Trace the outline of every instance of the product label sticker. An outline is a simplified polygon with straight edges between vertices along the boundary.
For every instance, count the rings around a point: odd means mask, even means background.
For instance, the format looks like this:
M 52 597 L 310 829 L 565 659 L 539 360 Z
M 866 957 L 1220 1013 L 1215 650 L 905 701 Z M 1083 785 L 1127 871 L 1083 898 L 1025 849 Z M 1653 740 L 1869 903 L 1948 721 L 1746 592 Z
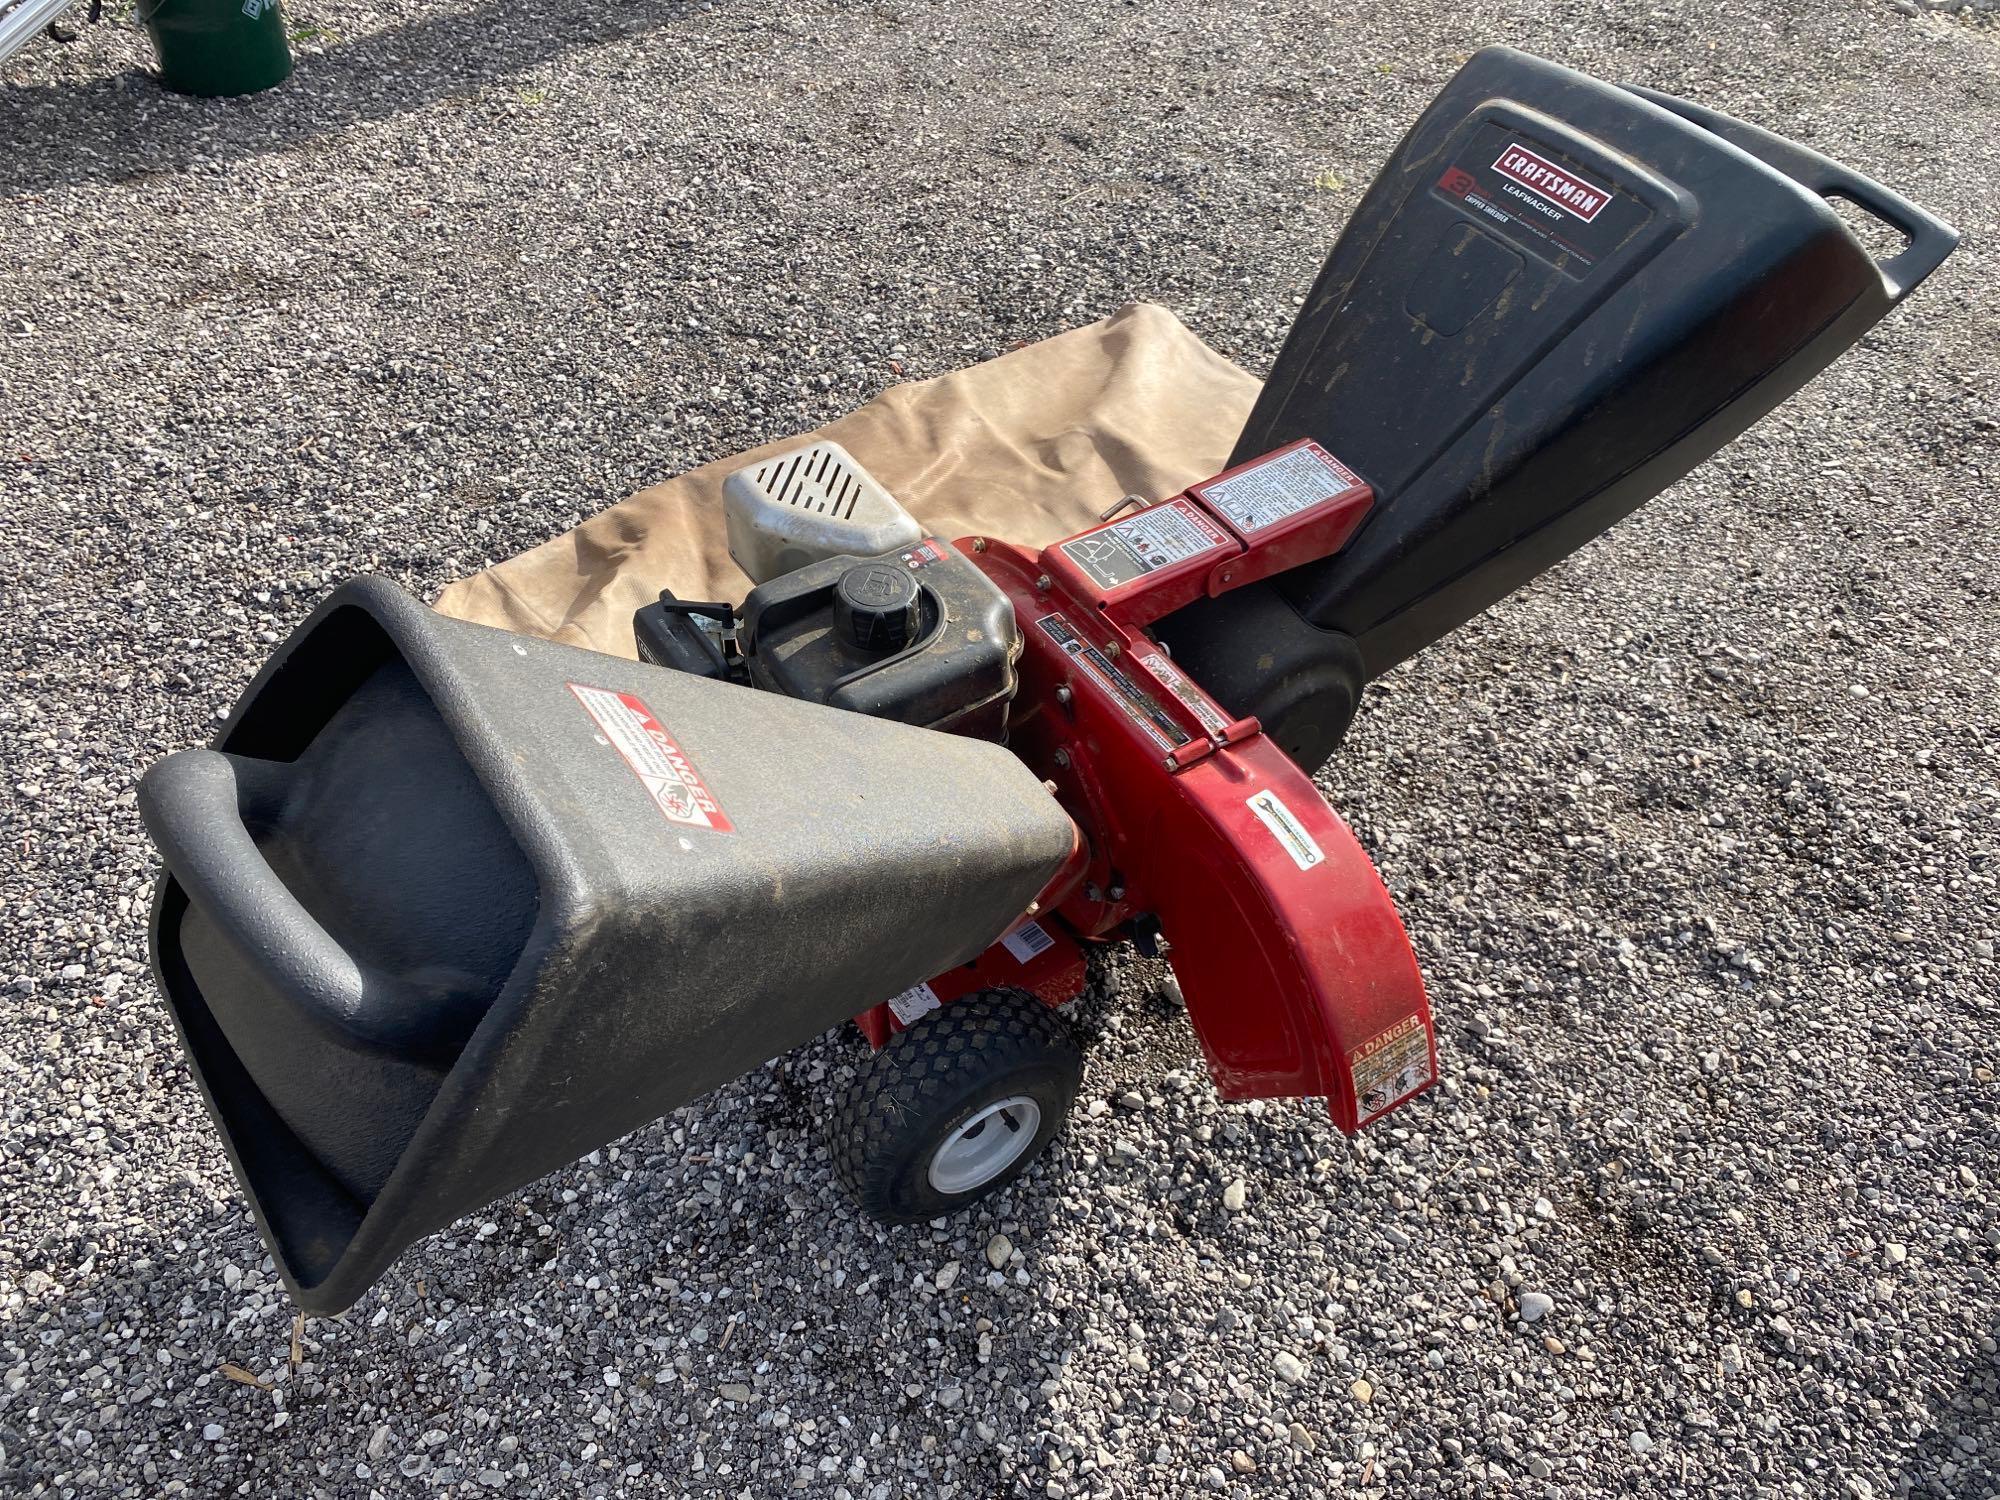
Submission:
M 1037 620 L 1036 625 L 1081 669 L 1142 732 L 1163 750 L 1172 750 L 1191 742 L 1192 737 L 1136 680 L 1084 638 L 1065 617 L 1056 613 Z
M 920 983 L 886 1001 L 891 1012 L 902 1025 L 907 1026 L 923 1015 L 940 1007 L 938 996 L 928 983 Z
M 1365 1123 L 1434 1082 L 1429 1033 L 1420 1015 L 1412 1014 L 1350 1052 L 1348 1060 L 1357 1102 L 1358 1123 Z
M 928 537 L 900 554 L 901 559 L 910 570 L 916 570 L 945 560 L 949 553 L 947 546 L 936 538 Z
M 1360 484 L 1358 477 L 1321 449 L 1308 445 L 1263 460 L 1234 475 L 1197 487 L 1202 498 L 1246 535 L 1275 524 L 1342 495 Z
M 1488 228 L 1578 278 L 1631 237 L 1652 215 L 1644 201 L 1604 180 L 1602 175 L 1565 160 L 1552 148 L 1525 139 L 1507 127 L 1491 121 L 1479 129 L 1435 183 L 1436 192 L 1461 204 Z
M 604 740 L 621 756 L 669 822 L 731 834 L 735 828 L 690 759 L 638 696 L 571 682 L 568 687 L 597 726 Z
M 1158 570 L 1211 551 L 1227 549 L 1231 544 L 1218 528 L 1187 501 L 1178 499 L 1130 514 L 1112 524 L 1060 543 L 1061 550 L 1099 587 L 1108 591 L 1132 582 Z
M 1578 175 L 1570 172 L 1517 142 L 1510 142 L 1492 164 L 1493 168 L 1586 223 L 1594 222 L 1610 199 L 1609 189 L 1597 187 Z
M 1024 965 L 1051 947 L 1054 940 L 1037 922 L 1030 920 L 1014 931 L 1003 937 L 1002 942 L 1008 953 L 1019 963 Z
M 1246 799 L 1248 806 L 1273 834 L 1300 870 L 1309 870 L 1323 863 L 1325 857 L 1320 847 L 1282 799 L 1273 791 L 1266 789 Z
M 1229 716 L 1201 689 L 1183 674 L 1163 654 L 1155 653 L 1138 658 L 1139 662 L 1190 711 L 1211 737 L 1219 739 L 1231 721 Z

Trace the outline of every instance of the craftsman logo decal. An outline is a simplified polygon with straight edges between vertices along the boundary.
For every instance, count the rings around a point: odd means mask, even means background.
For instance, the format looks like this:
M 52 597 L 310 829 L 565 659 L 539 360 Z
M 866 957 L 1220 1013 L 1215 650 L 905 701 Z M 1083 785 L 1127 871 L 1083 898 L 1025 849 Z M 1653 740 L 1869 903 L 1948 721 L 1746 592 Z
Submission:
M 1571 165 L 1555 145 L 1525 139 L 1512 129 L 1490 121 L 1480 126 L 1442 169 L 1433 192 L 1462 209 L 1481 230 L 1554 266 L 1571 279 L 1584 280 L 1605 260 L 1646 233 L 1655 208 L 1638 183 L 1616 184 L 1608 175 Z M 1477 305 L 1477 293 L 1500 302 L 1493 315 L 1504 316 L 1506 287 L 1516 269 L 1507 260 L 1433 220 L 1413 249 L 1432 258 L 1426 277 L 1466 277 L 1465 294 Z M 1530 299 L 1522 305 L 1527 312 L 1542 308 L 1542 301 Z
M 1412 1014 L 1350 1052 L 1348 1062 L 1356 1099 L 1358 1125 L 1368 1122 L 1430 1085 L 1435 1079 L 1429 1032 L 1420 1014 Z
M 1053 946 L 1053 939 L 1037 922 L 1030 920 L 1014 931 L 1003 937 L 1002 942 L 1007 952 L 1019 963 L 1024 965 Z
M 569 688 L 598 727 L 605 742 L 618 752 L 665 816 L 674 823 L 733 834 L 735 828 L 686 754 L 638 696 L 569 682 Z
M 1248 806 L 1273 834 L 1300 870 L 1309 870 L 1324 862 L 1325 855 L 1310 834 L 1276 793 L 1267 789 L 1247 799 Z
M 940 1007 L 940 1001 L 936 993 L 928 983 L 920 983 L 887 1001 L 887 1005 L 900 1024 L 906 1027 L 923 1015 Z
M 1496 170 L 1568 211 L 1586 223 L 1594 222 L 1609 200 L 1609 190 L 1598 188 L 1522 146 L 1510 142 L 1493 164 Z

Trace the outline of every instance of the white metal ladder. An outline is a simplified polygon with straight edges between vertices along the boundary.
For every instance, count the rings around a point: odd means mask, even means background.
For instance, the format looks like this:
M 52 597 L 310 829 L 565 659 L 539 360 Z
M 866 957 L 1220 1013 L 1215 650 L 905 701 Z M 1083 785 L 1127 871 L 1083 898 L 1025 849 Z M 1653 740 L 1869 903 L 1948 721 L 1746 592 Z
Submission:
M 74 0 L 0 0 L 0 61 L 4 61 L 47 27 L 72 4 Z

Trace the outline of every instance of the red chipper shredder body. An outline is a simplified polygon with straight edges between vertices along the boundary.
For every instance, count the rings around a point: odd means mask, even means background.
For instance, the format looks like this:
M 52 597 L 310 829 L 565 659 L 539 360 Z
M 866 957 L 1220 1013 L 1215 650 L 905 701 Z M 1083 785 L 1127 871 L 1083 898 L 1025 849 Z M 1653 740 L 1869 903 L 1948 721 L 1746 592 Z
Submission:
M 1438 1073 L 1431 1015 L 1404 926 L 1366 855 L 1311 779 L 1348 730 L 1363 685 L 1568 554 L 1702 461 L 1853 343 L 1948 255 L 1954 232 L 1883 187 L 1750 124 L 1495 47 L 1472 58 L 1410 130 L 1351 218 L 1312 289 L 1226 471 L 1170 497 L 1142 497 L 1039 553 L 998 537 L 933 538 L 834 444 L 815 443 L 732 477 L 725 504 L 732 553 L 755 585 L 740 606 L 662 598 L 635 618 L 636 662 L 441 618 L 382 579 L 344 584 L 273 654 L 210 747 L 166 757 L 140 783 L 141 812 L 165 862 L 152 933 L 156 971 L 195 1074 L 276 1261 L 305 1310 L 346 1308 L 420 1237 L 853 1017 L 876 1050 L 834 1110 L 833 1164 L 865 1210 L 893 1222 L 946 1214 L 1012 1181 L 1058 1132 L 1083 1064 L 1057 1009 L 1082 988 L 1089 946 L 1129 938 L 1172 963 L 1216 1088 L 1228 1097 L 1317 1097 L 1351 1131 L 1418 1095 Z M 1905 243 L 1878 262 L 1844 225 L 1833 199 L 1888 224 Z

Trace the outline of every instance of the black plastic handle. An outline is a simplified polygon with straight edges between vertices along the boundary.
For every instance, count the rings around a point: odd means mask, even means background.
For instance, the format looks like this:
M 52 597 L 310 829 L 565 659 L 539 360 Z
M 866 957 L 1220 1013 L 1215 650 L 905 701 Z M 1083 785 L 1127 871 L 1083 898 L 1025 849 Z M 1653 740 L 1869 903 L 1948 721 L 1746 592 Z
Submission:
M 1901 232 L 1909 242 L 1893 257 L 1877 263 L 1891 304 L 1900 300 L 1937 269 L 1959 242 L 1958 230 L 1898 194 L 1820 154 L 1746 122 L 1644 86 L 1624 84 L 1626 90 L 1722 138 L 1817 195 L 1844 197 Z
M 164 758 L 142 776 L 138 792 L 141 814 L 172 875 L 193 901 L 227 932 L 244 961 L 260 971 L 270 992 L 295 1009 L 298 1020 L 338 1036 L 346 1045 L 383 1051 L 404 1059 L 448 1062 L 463 1036 L 440 1040 L 437 1014 L 409 986 L 358 961 L 330 935 L 272 869 L 252 835 L 251 827 L 274 820 L 282 807 L 292 773 L 288 765 L 205 750 L 187 750 Z

